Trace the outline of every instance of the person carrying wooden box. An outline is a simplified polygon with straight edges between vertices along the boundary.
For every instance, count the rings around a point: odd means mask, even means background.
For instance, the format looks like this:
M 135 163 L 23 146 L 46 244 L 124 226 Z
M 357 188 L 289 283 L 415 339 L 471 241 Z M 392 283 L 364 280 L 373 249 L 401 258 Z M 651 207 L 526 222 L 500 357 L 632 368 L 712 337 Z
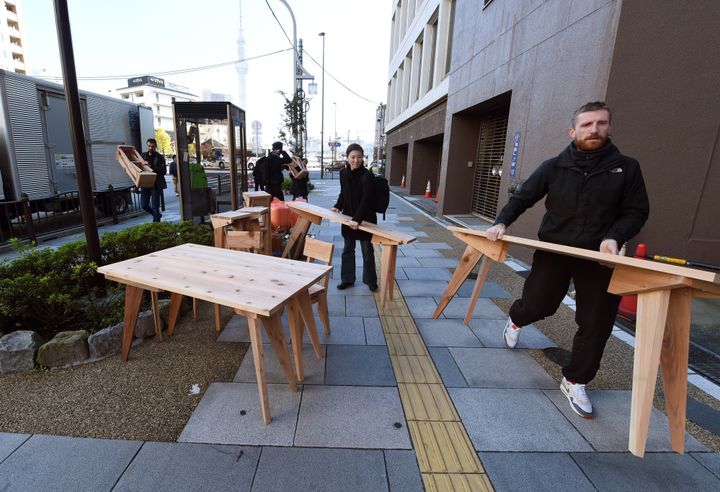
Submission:
M 141 208 L 154 217 L 152 222 L 160 222 L 161 217 L 160 208 L 160 197 L 167 185 L 165 178 L 166 171 L 166 164 L 164 156 L 157 151 L 157 141 L 153 138 L 149 138 L 146 143 L 148 150 L 142 154 L 142 158 L 146 161 L 148 165 L 157 176 L 153 185 L 149 187 L 145 187 L 141 188 Z

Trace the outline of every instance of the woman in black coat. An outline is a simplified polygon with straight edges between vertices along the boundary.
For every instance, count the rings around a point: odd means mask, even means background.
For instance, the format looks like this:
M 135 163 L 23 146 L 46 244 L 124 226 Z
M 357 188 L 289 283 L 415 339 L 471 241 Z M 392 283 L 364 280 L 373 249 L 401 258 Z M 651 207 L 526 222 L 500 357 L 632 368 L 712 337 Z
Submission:
M 349 226 L 343 225 L 341 231 L 344 241 L 341 266 L 341 283 L 336 287 L 341 290 L 353 285 L 355 281 L 355 241 L 360 241 L 363 258 L 363 281 L 372 292 L 378 289 L 373 247 L 371 241 L 372 234 L 358 229 L 358 225 L 364 221 L 376 224 L 375 202 L 373 178 L 372 172 L 364 167 L 364 152 L 360 145 L 353 143 L 348 146 L 346 153 L 349 166 L 340 171 L 340 182 L 341 190 L 337 201 L 332 210 L 352 217 L 353 221 Z

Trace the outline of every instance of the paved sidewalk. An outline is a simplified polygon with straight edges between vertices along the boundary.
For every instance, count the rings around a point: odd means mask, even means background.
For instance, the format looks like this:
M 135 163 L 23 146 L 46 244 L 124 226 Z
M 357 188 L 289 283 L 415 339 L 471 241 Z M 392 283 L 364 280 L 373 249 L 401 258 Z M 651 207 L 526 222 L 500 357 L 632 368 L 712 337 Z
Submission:
M 458 488 L 463 481 L 471 491 L 490 485 L 496 490 L 720 490 L 720 454 L 712 453 L 688 434 L 686 455 L 671 453 L 665 416 L 654 409 L 645 459 L 636 458 L 627 452 L 630 391 L 588 391 L 598 414 L 589 422 L 572 413 L 556 382 L 523 349 L 552 347 L 554 343 L 533 327 L 524 328 L 518 350 L 503 349 L 501 334 L 507 315 L 492 301 L 511 297 L 499 284 L 487 282 L 468 328 L 462 322 L 473 285 L 464 285 L 438 321 L 430 318 L 458 260 L 442 254 L 451 247 L 446 242 L 429 242 L 427 232 L 442 227 L 397 197 L 392 197 L 385 224 L 418 236 L 417 242 L 398 248 L 397 269 L 398 300 L 380 312 L 376 297 L 359 280 L 354 287 L 338 292 L 341 241 L 339 225 L 324 223 L 311 229 L 316 238 L 336 243 L 334 276 L 329 295 L 332 334 L 320 334 L 325 357 L 317 360 L 307 338 L 303 348 L 305 379 L 297 393 L 290 392 L 272 350 L 265 350 L 269 396 L 273 421 L 269 426 L 262 425 L 251 352 L 243 360 L 233 381 L 210 385 L 176 443 L 101 440 L 38 435 L 0 434 L 0 490 L 279 490 L 311 490 L 406 491 Z M 338 193 L 338 180 L 317 181 L 309 200 L 321 206 L 331 207 Z M 218 343 L 249 342 L 245 320 L 236 316 L 219 336 Z M 431 366 L 409 366 L 424 356 Z M 443 434 L 438 430 L 452 424 L 455 434 Z

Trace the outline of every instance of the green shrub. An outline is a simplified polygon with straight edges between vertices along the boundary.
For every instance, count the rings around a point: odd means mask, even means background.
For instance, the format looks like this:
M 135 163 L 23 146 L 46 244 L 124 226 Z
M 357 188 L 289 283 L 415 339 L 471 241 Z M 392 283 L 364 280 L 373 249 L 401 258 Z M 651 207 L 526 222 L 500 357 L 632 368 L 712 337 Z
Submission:
M 6 328 L 35 330 L 47 339 L 59 331 L 67 329 L 87 329 L 92 332 L 122 320 L 123 296 L 117 293 L 118 287 L 110 285 L 96 275 L 96 264 L 88 259 L 84 240 L 66 244 L 56 249 L 46 248 L 22 248 L 18 259 L 0 262 L 0 315 Z M 148 223 L 103 235 L 100 243 L 102 264 L 113 263 L 185 243 L 212 245 L 212 233 L 208 226 L 187 221 L 176 224 L 163 222 L 159 223 Z

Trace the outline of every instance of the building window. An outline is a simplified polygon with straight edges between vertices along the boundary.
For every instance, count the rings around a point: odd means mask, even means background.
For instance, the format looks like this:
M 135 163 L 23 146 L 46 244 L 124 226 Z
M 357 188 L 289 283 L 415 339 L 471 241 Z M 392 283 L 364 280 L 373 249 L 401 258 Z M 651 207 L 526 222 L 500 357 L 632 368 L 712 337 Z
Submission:
M 122 93 L 121 98 L 125 100 L 129 99 L 129 95 L 127 94 L 123 94 Z
M 429 81 L 427 89 L 428 90 L 432 89 L 435 85 L 434 75 L 435 71 L 436 53 L 437 43 L 438 19 L 437 12 L 434 16 L 434 20 L 426 27 L 428 35 L 428 41 L 430 44 L 430 55 L 428 63 L 429 74 L 428 81 Z
M 158 117 L 157 120 L 157 126 L 160 127 L 162 126 L 162 121 L 160 117 Z
M 8 12 L 16 14 L 17 12 L 15 5 L 13 5 L 7 2 L 5 2 L 5 7 Z
M 138 91 L 134 93 L 134 96 L 140 98 L 144 96 L 144 92 L 142 91 Z
M 155 96 L 156 102 L 159 102 L 160 98 L 159 97 L 159 93 L 155 93 Z
M 444 71 L 444 75 L 446 75 L 450 72 L 451 64 L 452 47 L 453 39 L 454 24 L 455 8 L 455 0 L 450 0 L 449 15 L 449 23 L 447 44 L 446 57 L 446 62 Z M 486 1 L 486 6 L 488 2 L 487 0 Z

